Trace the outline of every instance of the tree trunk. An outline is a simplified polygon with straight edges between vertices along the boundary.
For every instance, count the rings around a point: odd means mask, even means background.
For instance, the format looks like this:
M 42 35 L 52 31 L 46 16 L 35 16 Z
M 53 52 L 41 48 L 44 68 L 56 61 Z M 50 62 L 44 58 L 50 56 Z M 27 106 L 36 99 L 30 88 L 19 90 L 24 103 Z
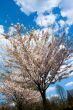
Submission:
M 16 106 L 17 110 L 22 110 L 22 104 L 20 103 L 19 102 Z
M 46 96 L 46 91 L 44 91 L 41 93 L 43 105 L 43 110 L 51 110 L 49 101 L 47 101 Z
M 43 110 L 47 110 L 47 105 L 46 107 L 47 103 L 46 96 L 46 91 L 44 91 L 41 93 L 43 105 Z

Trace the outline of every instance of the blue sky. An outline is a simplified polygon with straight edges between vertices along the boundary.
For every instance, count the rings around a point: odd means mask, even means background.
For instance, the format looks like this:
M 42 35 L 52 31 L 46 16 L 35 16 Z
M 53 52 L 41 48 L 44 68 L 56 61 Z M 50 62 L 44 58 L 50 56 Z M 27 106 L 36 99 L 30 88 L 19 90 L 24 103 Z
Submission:
M 16 24 L 18 22 L 23 23 L 27 28 L 30 24 L 30 26 L 34 25 L 35 26 L 36 25 L 34 21 L 34 17 L 38 16 L 37 15 L 36 13 L 33 13 L 28 16 L 24 13 L 22 12 L 21 11 L 19 7 L 17 6 L 13 0 L 0 0 L 0 25 L 3 25 L 6 31 L 10 26 L 12 24 Z
M 11 24 L 16 24 L 18 22 L 23 23 L 25 26 L 26 27 L 30 26 L 36 28 L 43 27 L 47 27 L 48 24 L 53 24 L 57 27 L 56 28 L 59 26 L 64 25 L 64 23 L 66 23 L 70 29 L 69 31 L 72 35 L 73 27 L 73 18 L 71 18 L 73 13 L 72 0 L 0 0 L 0 25 L 3 25 L 5 31 L 9 28 Z M 70 6 L 67 5 L 70 4 Z
M 47 28 L 49 24 L 50 25 L 54 26 L 57 31 L 58 29 L 63 27 L 65 25 L 67 26 L 66 31 L 68 35 L 73 35 L 73 0 L 0 0 L 0 33 L 4 33 L 5 32 L 10 28 L 11 24 L 16 24 L 18 22 L 22 23 L 27 29 L 30 25 L 30 27 L 34 27 L 35 29 L 46 28 Z M 72 75 L 67 79 L 66 79 L 59 83 L 59 84 L 63 86 L 64 85 L 65 85 L 64 87 L 68 89 L 72 89 L 73 83 L 73 77 Z M 52 88 L 51 89 L 52 91 Z

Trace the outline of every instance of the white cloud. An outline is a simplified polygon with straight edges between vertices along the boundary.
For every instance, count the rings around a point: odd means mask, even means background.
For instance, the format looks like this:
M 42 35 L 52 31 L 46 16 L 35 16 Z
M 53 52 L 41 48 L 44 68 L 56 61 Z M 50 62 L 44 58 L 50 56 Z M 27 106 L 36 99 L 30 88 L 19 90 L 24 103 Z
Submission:
M 59 23 L 61 27 L 64 27 L 65 23 L 65 21 L 61 20 L 60 19 Z
M 48 27 L 47 26 L 54 23 L 56 18 L 57 17 L 53 14 L 48 15 L 44 16 L 45 15 L 42 14 L 38 15 L 38 16 L 36 20 L 36 23 L 40 26 Z
M 73 0 L 61 0 L 60 6 L 61 10 L 61 14 L 62 16 L 66 16 L 67 18 L 67 22 L 68 24 L 72 24 L 73 22 Z
M 46 93 L 51 92 L 56 90 L 56 87 L 49 87 L 46 91 Z
M 0 25 L 0 34 L 4 33 L 4 29 L 3 25 Z
M 50 14 L 46 16 L 43 14 L 45 11 L 50 13 L 52 11 L 53 7 L 55 7 L 59 5 L 60 1 L 61 0 L 32 0 L 34 1 L 30 0 L 14 0 L 18 6 L 20 6 L 21 11 L 25 13 L 27 15 L 28 15 L 34 12 L 37 12 L 37 16 L 38 15 L 35 21 L 36 21 L 37 24 L 41 26 L 47 26 L 49 24 L 53 24 L 55 20 L 56 16 L 52 14 Z
M 51 99 L 50 100 L 55 97 L 59 97 L 59 95 L 57 94 L 52 94 L 48 96 L 47 95 L 47 99 Z
M 59 6 L 58 5 L 60 2 L 60 0 L 32 0 L 34 1 L 30 0 L 14 0 L 17 4 L 18 5 L 19 5 L 22 11 L 27 14 L 27 15 L 33 13 L 31 12 L 36 12 L 37 10 L 37 13 L 42 13 L 46 11 L 50 11 L 53 7 Z
M 28 15 L 34 12 L 37 12 L 37 16 L 38 15 L 35 21 L 36 21 L 37 24 L 41 26 L 46 26 L 50 21 L 50 23 L 54 23 L 55 19 L 55 15 L 53 15 L 51 16 L 50 14 L 46 16 L 42 13 L 46 12 L 51 13 L 53 8 L 59 6 L 61 9 L 61 14 L 62 16 L 66 16 L 67 18 L 67 22 L 68 24 L 72 24 L 73 22 L 73 2 L 72 4 L 73 0 L 32 0 L 34 1 L 30 0 L 14 0 L 19 7 L 20 7 L 21 11 L 25 13 L 27 15 Z M 65 23 L 62 21 L 60 21 L 61 25 L 62 25 Z M 40 21 L 44 20 L 43 21 L 43 22 Z
M 69 83 L 65 84 L 65 86 L 73 86 L 73 82 L 67 82 Z
M 72 73 L 68 76 L 73 76 L 73 71 Z

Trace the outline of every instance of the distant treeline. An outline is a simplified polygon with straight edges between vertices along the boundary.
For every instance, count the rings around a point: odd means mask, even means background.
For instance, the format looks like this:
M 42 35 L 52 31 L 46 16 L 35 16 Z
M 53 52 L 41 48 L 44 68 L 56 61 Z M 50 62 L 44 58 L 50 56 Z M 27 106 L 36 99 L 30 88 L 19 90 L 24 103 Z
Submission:
M 73 110 L 73 97 L 70 96 L 72 95 L 68 94 L 68 96 L 67 100 L 62 101 L 62 100 L 56 97 L 53 97 L 53 98 L 49 104 L 49 102 L 47 99 L 47 110 Z M 42 102 L 36 102 L 38 103 L 26 104 L 24 106 L 20 106 L 19 110 L 39 110 L 43 110 Z M 1 110 L 18 110 L 16 107 L 17 106 L 9 106 L 9 104 L 5 103 L 7 104 L 3 103 L 5 104 L 1 104 L 0 109 Z

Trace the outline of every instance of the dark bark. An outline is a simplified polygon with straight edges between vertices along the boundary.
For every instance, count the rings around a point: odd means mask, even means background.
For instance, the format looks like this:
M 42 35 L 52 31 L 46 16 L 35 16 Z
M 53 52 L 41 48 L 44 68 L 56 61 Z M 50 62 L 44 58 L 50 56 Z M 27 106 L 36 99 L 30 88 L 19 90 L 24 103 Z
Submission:
M 18 110 L 22 110 L 23 108 L 21 103 L 17 103 L 16 107 L 17 109 Z
M 43 110 L 51 110 L 49 99 L 47 102 L 46 95 L 46 90 L 45 90 L 41 92 L 42 101 L 43 105 Z
M 43 110 L 47 110 L 47 104 L 46 95 L 46 91 L 42 91 L 41 93 L 43 105 Z

